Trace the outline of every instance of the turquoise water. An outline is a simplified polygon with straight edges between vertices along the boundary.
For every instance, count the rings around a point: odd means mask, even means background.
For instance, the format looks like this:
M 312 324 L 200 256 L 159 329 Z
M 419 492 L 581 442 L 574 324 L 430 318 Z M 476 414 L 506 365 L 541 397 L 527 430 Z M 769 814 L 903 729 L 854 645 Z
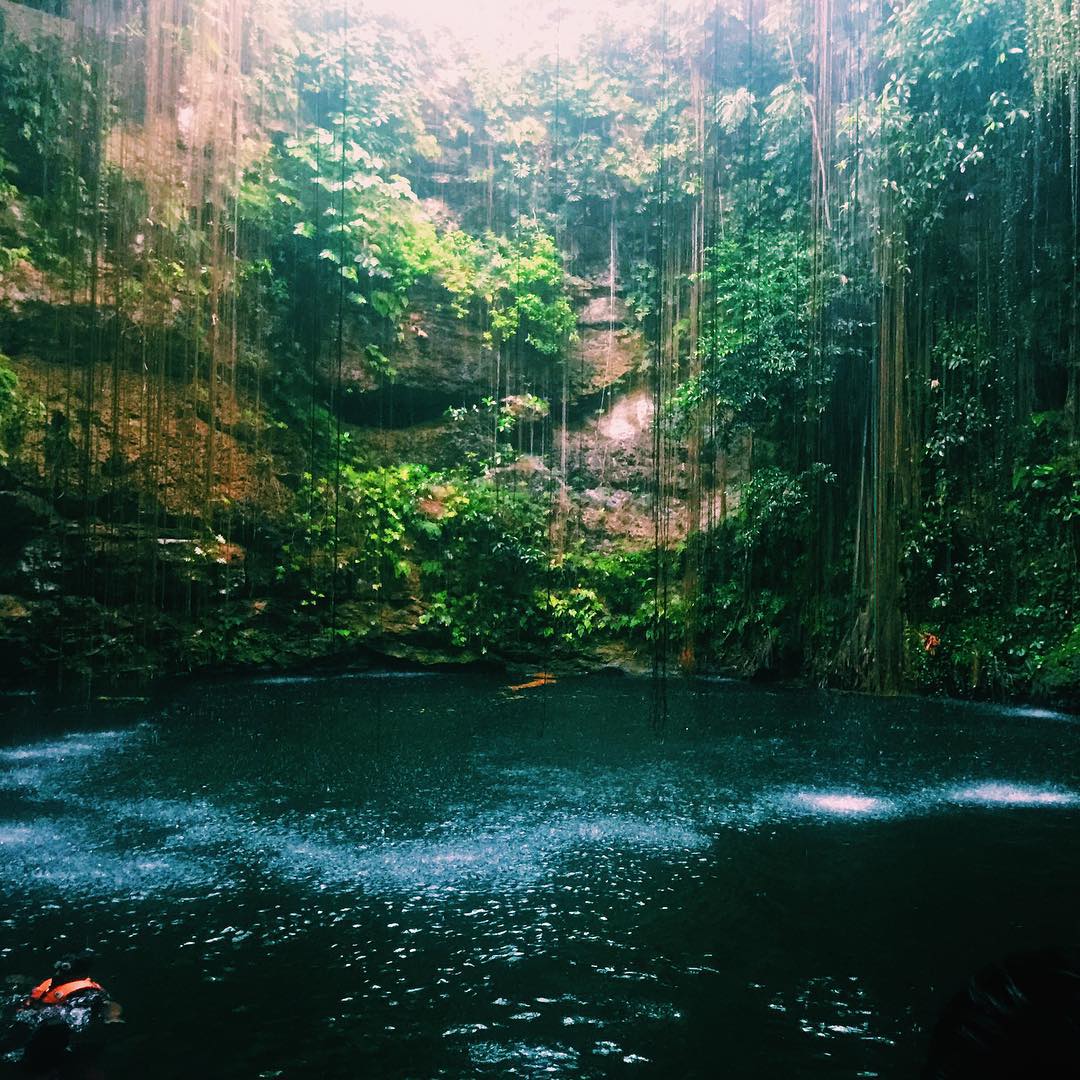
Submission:
M 591 676 L 512 694 L 491 677 L 402 674 L 324 679 L 272 679 L 190 689 L 138 715 L 11 716 L 0 752 L 0 976 L 41 979 L 57 953 L 90 946 L 99 957 L 95 975 L 125 1007 L 126 1024 L 109 1029 L 106 1077 L 355 1077 L 577 1076 L 894 1077 L 916 1072 L 935 1013 L 970 972 L 1012 950 L 1080 940 L 1080 728 L 1072 719 L 1041 711 L 761 689 L 711 682 L 672 682 L 666 722 L 651 721 L 649 682 Z

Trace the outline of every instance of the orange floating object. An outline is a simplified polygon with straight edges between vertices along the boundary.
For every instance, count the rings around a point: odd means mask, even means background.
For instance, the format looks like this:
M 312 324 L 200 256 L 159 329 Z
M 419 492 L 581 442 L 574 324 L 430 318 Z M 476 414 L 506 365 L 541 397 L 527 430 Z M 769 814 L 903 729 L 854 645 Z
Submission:
M 101 985 L 90 979 L 71 980 L 53 986 L 53 979 L 47 979 L 32 989 L 28 999 L 30 1003 L 44 1005 L 63 1004 L 68 997 L 85 990 L 104 990 Z
M 533 675 L 531 680 L 520 684 L 508 686 L 509 691 L 515 692 L 551 684 L 557 681 L 554 674 L 545 672 L 538 672 Z

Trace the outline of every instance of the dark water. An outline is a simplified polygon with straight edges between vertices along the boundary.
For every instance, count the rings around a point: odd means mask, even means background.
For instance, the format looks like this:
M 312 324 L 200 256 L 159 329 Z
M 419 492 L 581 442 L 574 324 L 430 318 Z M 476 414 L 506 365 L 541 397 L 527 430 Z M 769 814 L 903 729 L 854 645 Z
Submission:
M 100 957 L 96 974 L 126 1007 L 126 1025 L 113 1027 L 107 1077 L 605 1076 L 900 1077 L 916 1074 L 935 1012 L 970 972 L 1012 950 L 1080 939 L 1080 727 L 1071 719 L 1030 711 L 674 683 L 667 724 L 651 725 L 648 682 L 583 678 L 510 696 L 491 680 L 437 675 L 249 683 L 189 691 L 163 710 L 134 719 L 9 724 L 0 764 L 0 975 L 45 976 L 56 952 L 90 945 Z

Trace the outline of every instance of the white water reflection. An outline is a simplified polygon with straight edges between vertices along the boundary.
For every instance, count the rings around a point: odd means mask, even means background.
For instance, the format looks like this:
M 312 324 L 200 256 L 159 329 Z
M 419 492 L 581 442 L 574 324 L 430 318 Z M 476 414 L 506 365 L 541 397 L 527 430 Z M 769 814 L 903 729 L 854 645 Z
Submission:
M 77 824 L 68 818 L 58 818 L 40 824 L 0 823 L 0 871 L 24 890 L 37 887 L 66 894 L 118 894 L 135 898 L 166 891 L 180 885 L 205 886 L 219 875 L 213 867 L 187 855 L 150 851 L 117 852 L 101 842 L 99 829 L 93 819 Z
M 660 852 L 673 856 L 706 847 L 710 840 L 678 823 L 631 815 L 587 816 L 566 814 L 543 825 L 509 808 L 496 819 L 475 819 L 450 826 L 431 837 L 393 839 L 365 842 L 371 831 L 358 829 L 356 841 L 327 839 L 316 833 L 269 827 L 261 831 L 251 850 L 261 852 L 275 871 L 285 878 L 398 890 L 457 884 L 498 884 L 503 888 L 521 886 L 553 874 L 574 854 L 615 850 L 625 853 Z M 237 843 L 251 842 L 243 835 L 235 837 Z
M 462 807 L 459 816 L 419 837 L 388 834 L 388 822 L 361 808 L 320 815 L 267 817 L 242 806 L 220 806 L 205 798 L 112 798 L 97 794 L 93 775 L 63 752 L 72 744 L 64 742 L 8 751 L 8 761 L 34 764 L 6 770 L 35 821 L 0 822 L 0 871 L 26 888 L 41 885 L 94 896 L 119 891 L 134 896 L 186 886 L 221 886 L 252 870 L 300 884 L 397 891 L 465 885 L 507 890 L 553 876 L 571 855 L 594 852 L 603 863 L 615 851 L 678 855 L 706 848 L 712 839 L 676 816 L 651 813 L 578 812 L 508 805 L 495 814 Z M 101 738 L 96 745 L 77 744 L 80 756 L 109 747 L 120 746 L 120 739 Z M 62 808 L 53 809 L 53 792 L 64 792 Z
M 24 764 L 35 763 L 63 765 L 68 760 L 96 754 L 121 746 L 133 737 L 134 731 L 109 730 L 82 734 L 74 733 L 59 739 L 0 750 L 0 763 Z
M 863 815 L 867 814 L 880 815 L 892 812 L 894 805 L 891 801 L 879 797 L 845 792 L 800 792 L 793 797 L 795 803 L 805 807 L 809 810 L 834 815 Z
M 756 801 L 753 812 L 748 819 L 753 827 L 763 826 L 773 820 L 802 816 L 824 820 L 871 820 L 939 814 L 951 807 L 1063 808 L 1080 806 L 1080 794 L 1065 787 L 994 780 L 982 782 L 974 781 L 918 790 L 886 796 L 853 790 L 785 790 Z M 731 824 L 740 825 L 737 815 Z
M 829 823 L 869 821 L 917 813 L 917 802 L 922 798 L 888 797 L 856 789 L 838 788 L 787 788 L 766 792 L 752 800 L 745 813 L 735 810 L 730 816 L 727 823 L 743 831 L 769 826 L 777 822 L 797 822 L 801 820 Z
M 1040 787 L 1002 782 L 988 782 L 955 789 L 948 796 L 952 802 L 963 804 L 1015 806 L 1070 806 L 1080 802 L 1080 796 L 1071 791 L 1055 787 Z
M 0 827 L 0 873 L 28 888 L 36 886 L 100 895 L 115 892 L 141 897 L 180 886 L 223 887 L 253 872 L 318 889 L 332 887 L 385 892 L 464 887 L 507 891 L 568 874 L 582 857 L 597 870 L 625 876 L 638 859 L 660 856 L 674 864 L 702 857 L 728 829 L 750 831 L 788 821 L 854 822 L 937 813 L 949 807 L 1069 807 L 1080 805 L 1080 795 L 1066 787 L 999 780 L 972 780 L 888 795 L 854 786 L 794 786 L 743 795 L 727 786 L 740 777 L 718 777 L 686 759 L 649 769 L 582 766 L 480 765 L 499 788 L 499 806 L 460 804 L 424 828 L 422 836 L 405 834 L 377 809 L 353 805 L 301 816 L 236 801 L 222 804 L 194 792 L 177 792 L 175 797 L 116 797 L 99 781 L 127 750 L 152 757 L 159 729 L 146 724 L 128 730 L 89 732 L 0 750 L 0 787 L 18 801 Z
M 506 1069 L 508 1075 L 517 1075 L 519 1070 L 526 1070 L 529 1075 L 573 1074 L 577 1072 L 579 1057 L 577 1052 L 567 1047 L 557 1047 L 539 1046 L 523 1042 L 504 1043 L 484 1041 L 472 1043 L 469 1047 L 469 1057 L 476 1065 L 497 1065 Z
M 818 1039 L 838 1038 L 893 1045 L 895 1040 L 880 1027 L 880 1010 L 857 976 L 852 975 L 847 977 L 823 976 L 812 978 L 792 991 L 771 992 L 767 1006 L 772 1012 L 782 1014 L 794 1021 L 803 1035 Z M 750 991 L 768 991 L 762 984 L 751 984 Z M 860 1075 L 878 1075 L 873 1072 Z

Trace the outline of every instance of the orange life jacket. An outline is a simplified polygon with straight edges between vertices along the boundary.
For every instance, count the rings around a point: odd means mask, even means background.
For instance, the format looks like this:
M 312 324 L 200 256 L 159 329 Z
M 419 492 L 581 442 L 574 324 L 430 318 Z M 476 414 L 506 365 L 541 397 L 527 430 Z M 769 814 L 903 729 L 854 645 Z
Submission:
M 68 981 L 53 986 L 53 979 L 46 979 L 31 990 L 29 997 L 29 1003 L 39 1005 L 52 1005 L 63 1004 L 68 998 L 77 993 L 88 990 L 104 991 L 104 987 L 89 978 Z

